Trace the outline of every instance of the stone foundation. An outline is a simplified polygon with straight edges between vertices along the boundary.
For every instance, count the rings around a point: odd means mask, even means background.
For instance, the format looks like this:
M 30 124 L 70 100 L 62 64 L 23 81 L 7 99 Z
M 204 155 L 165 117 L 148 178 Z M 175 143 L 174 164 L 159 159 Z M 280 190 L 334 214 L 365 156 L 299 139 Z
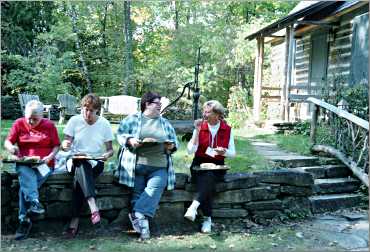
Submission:
M 313 193 L 314 180 L 310 173 L 283 169 L 265 172 L 245 173 L 230 173 L 225 176 L 225 181 L 217 184 L 216 190 L 217 192 L 214 204 L 214 217 L 216 222 L 218 218 L 227 219 L 248 219 L 261 224 L 265 224 L 274 219 L 280 219 L 311 214 L 311 207 L 308 199 Z M 71 216 L 72 178 L 68 173 L 52 174 L 40 189 L 40 199 L 47 212 L 32 223 L 35 230 L 61 230 Z M 127 215 L 129 211 L 130 190 L 126 187 L 119 184 L 113 174 L 109 172 L 98 177 L 96 185 L 97 197 L 97 203 L 101 211 L 102 225 L 115 225 L 127 227 L 129 223 Z M 195 193 L 195 185 L 188 182 L 188 175 L 177 173 L 176 178 L 176 186 L 174 191 L 165 191 L 161 199 L 159 207 L 153 220 L 158 226 L 167 225 L 190 225 L 182 218 Z M 3 234 L 14 232 L 18 224 L 18 195 L 19 185 L 16 173 L 3 172 L 1 176 L 1 206 L 2 230 Z M 89 221 L 89 210 L 86 203 L 81 214 L 83 219 L 81 224 L 91 225 Z

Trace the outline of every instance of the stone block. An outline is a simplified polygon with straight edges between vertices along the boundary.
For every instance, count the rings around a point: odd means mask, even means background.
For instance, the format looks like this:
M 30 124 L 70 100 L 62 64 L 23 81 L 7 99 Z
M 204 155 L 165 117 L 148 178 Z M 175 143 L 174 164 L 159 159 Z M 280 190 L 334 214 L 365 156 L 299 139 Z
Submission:
M 112 184 L 115 179 L 115 178 L 112 172 L 103 172 L 96 180 L 96 184 Z
M 304 216 L 312 214 L 311 213 L 311 208 L 310 210 L 311 205 L 308 197 L 286 197 L 282 199 L 284 212 L 288 215 L 300 216 Z
M 72 210 L 72 206 L 71 202 L 53 202 L 55 203 L 45 204 L 46 211 L 45 216 L 46 214 L 46 218 L 70 218 L 71 216 Z
M 173 190 L 169 191 L 165 191 L 162 196 L 160 201 L 161 203 L 166 202 L 179 202 L 192 201 L 193 199 L 193 194 L 189 192 L 182 190 Z
M 116 186 L 104 184 L 98 184 L 100 185 L 96 185 L 97 195 L 98 196 L 117 196 L 130 195 L 131 193 L 131 191 L 125 187 Z
M 225 208 L 222 208 L 218 209 L 213 209 L 213 211 L 212 216 L 216 218 L 242 218 L 247 216 L 248 215 L 248 211 L 244 209 L 235 209 Z
M 282 202 L 281 200 L 277 199 L 274 200 L 258 201 L 249 202 L 245 204 L 244 203 L 244 208 L 254 211 L 259 210 L 279 210 L 283 209 Z
M 97 201 L 97 205 L 100 210 L 106 210 L 121 209 L 128 206 L 129 205 L 129 201 L 128 197 L 112 197 L 106 196 L 104 197 L 98 197 L 96 201 Z
M 282 195 L 286 195 L 301 196 L 309 196 L 313 194 L 313 188 L 311 187 L 301 187 L 295 186 L 283 185 L 280 187 L 280 191 Z
M 277 184 L 282 184 L 298 186 L 312 186 L 314 183 L 313 177 L 310 173 L 297 171 L 293 171 L 288 169 L 281 169 L 277 170 L 268 171 L 260 172 L 255 172 L 254 174 L 259 177 L 259 179 L 261 182 Z
M 248 202 L 252 200 L 251 190 L 249 189 L 238 189 L 240 190 L 235 190 L 218 193 L 215 198 L 214 202 L 219 204 L 230 203 L 239 203 Z
M 156 224 L 160 226 L 167 226 L 172 224 L 176 224 L 185 222 L 184 217 L 183 217 L 185 212 L 184 205 L 182 202 L 177 202 L 173 203 L 160 203 L 158 208 L 153 219 L 154 219 Z
M 358 205 L 361 201 L 361 195 L 359 194 L 335 194 L 331 195 L 324 195 L 310 196 L 309 200 L 311 204 L 313 214 L 314 213 L 320 213 L 330 211 L 335 211 L 339 209 L 353 207 Z
M 72 175 L 66 172 L 67 173 L 61 173 L 51 174 L 44 183 L 43 185 L 58 184 L 71 184 L 73 180 L 73 179 Z
M 242 189 L 249 188 L 253 187 L 257 185 L 257 176 L 247 173 L 230 173 L 232 174 L 227 174 L 226 173 L 224 181 L 226 182 L 218 183 L 217 182 L 216 188 L 216 192 L 220 192 L 237 189 Z
M 129 227 L 130 223 L 130 221 L 128 217 L 129 210 L 128 208 L 125 208 L 121 209 L 117 216 L 111 223 L 111 225 L 121 227 Z
M 276 190 L 273 189 L 276 187 L 266 186 L 262 186 L 264 187 L 260 187 L 250 188 L 251 201 L 267 200 L 276 199 L 277 195 Z
M 104 211 L 102 210 L 100 211 L 101 217 L 108 219 L 110 221 L 111 221 L 115 220 L 120 212 L 119 210 L 113 209 L 115 210 L 110 210 Z
M 41 198 L 41 200 L 54 201 L 71 201 L 72 199 L 72 189 L 70 188 L 56 189 L 58 188 L 49 187 L 44 194 L 40 194 L 44 196 L 39 198 Z
M 188 180 L 189 175 L 182 173 L 176 173 L 176 180 L 175 189 L 185 189 L 185 186 Z

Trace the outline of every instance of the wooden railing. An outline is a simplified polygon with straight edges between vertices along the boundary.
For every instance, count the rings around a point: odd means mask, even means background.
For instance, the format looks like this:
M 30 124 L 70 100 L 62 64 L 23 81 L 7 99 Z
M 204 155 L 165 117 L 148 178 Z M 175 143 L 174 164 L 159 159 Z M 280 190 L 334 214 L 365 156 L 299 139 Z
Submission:
M 312 151 L 317 152 L 324 152 L 333 155 L 343 162 L 353 173 L 356 177 L 360 179 L 362 183 L 369 187 L 368 173 L 369 163 L 369 122 L 346 111 L 316 98 L 311 97 L 306 100 L 313 103 L 314 107 L 312 116 L 310 137 L 312 145 Z M 327 143 L 317 143 L 317 129 L 324 124 L 328 125 L 331 131 L 335 136 L 335 143 L 331 145 L 327 145 Z M 322 112 L 320 115 L 320 108 Z

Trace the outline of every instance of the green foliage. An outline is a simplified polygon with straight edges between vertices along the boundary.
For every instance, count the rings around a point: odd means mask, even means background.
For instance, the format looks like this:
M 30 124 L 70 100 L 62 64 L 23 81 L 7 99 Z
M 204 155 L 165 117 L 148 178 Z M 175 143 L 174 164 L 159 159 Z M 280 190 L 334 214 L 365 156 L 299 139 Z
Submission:
M 291 134 L 295 135 L 299 135 L 308 136 L 310 135 L 310 131 L 311 127 L 310 121 L 301 121 L 303 122 L 299 122 L 296 124 L 295 125 L 291 133 Z
M 230 92 L 229 99 L 227 105 L 228 112 L 228 116 L 227 120 L 230 125 L 234 128 L 239 128 L 243 126 L 245 121 L 251 116 L 251 110 L 250 108 L 252 103 L 251 98 L 248 94 L 246 89 L 239 86 L 235 86 L 231 88 L 230 87 Z
M 255 41 L 246 42 L 243 38 L 257 29 L 284 15 L 293 8 L 296 2 L 270 1 L 249 2 L 245 1 L 193 1 L 132 1 L 131 12 L 133 32 L 133 62 L 134 72 L 131 78 L 135 84 L 135 95 L 140 96 L 148 90 L 157 91 L 168 97 L 174 97 L 181 91 L 181 87 L 186 83 L 194 80 L 197 47 L 201 47 L 199 84 L 203 100 L 216 99 L 225 105 L 228 100 L 231 86 L 241 85 L 249 95 L 253 87 L 253 72 Z M 9 7 L 4 13 L 2 27 L 2 65 L 3 77 L 2 82 L 3 94 L 15 95 L 20 92 L 36 92 L 45 100 L 55 100 L 58 92 L 68 92 L 81 97 L 87 90 L 87 81 L 81 69 L 81 54 L 85 60 L 87 69 L 95 94 L 106 96 L 121 94 L 126 86 L 124 72 L 124 51 L 125 45 L 123 33 L 123 1 L 91 1 L 73 2 L 77 16 L 77 33 L 73 32 L 70 14 L 70 2 L 9 2 Z M 80 42 L 80 48 L 76 47 L 77 37 Z M 176 10 L 178 19 L 174 20 Z
M 344 89 L 342 97 L 348 102 L 349 106 L 349 112 L 350 112 L 366 120 L 368 120 L 369 116 L 369 111 L 368 92 L 369 90 L 367 85 L 363 85 L 359 84 L 352 87 L 348 87 Z

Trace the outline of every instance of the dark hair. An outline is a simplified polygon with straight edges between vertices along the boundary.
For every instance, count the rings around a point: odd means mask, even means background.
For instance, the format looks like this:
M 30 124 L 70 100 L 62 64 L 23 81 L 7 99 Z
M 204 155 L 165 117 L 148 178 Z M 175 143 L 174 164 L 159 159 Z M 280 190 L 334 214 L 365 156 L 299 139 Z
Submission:
M 89 93 L 82 98 L 81 103 L 81 107 L 87 107 L 91 105 L 92 105 L 93 109 L 100 111 L 101 107 L 101 102 L 98 96 L 92 93 Z
M 154 101 L 156 99 L 161 99 L 161 97 L 158 93 L 149 91 L 150 92 L 145 93 L 141 98 L 141 112 L 144 112 L 146 108 L 146 104 L 147 102 L 150 103 Z

